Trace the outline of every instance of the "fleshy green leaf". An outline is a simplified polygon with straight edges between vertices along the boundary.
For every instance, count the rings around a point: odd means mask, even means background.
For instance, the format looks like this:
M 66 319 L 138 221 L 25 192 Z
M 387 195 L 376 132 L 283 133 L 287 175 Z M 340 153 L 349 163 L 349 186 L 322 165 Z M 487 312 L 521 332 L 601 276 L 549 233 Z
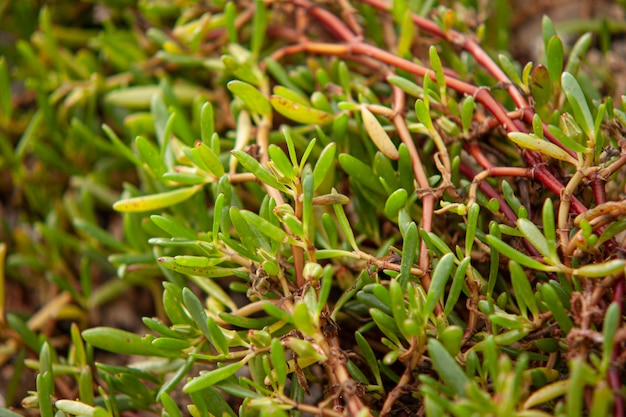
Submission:
M 531 314 L 536 318 L 538 314 L 538 308 L 534 294 L 528 278 L 519 264 L 512 260 L 509 263 L 509 268 L 511 275 L 511 279 L 516 299 L 522 315 L 526 316 L 526 309 L 530 310 Z
M 181 188 L 161 193 L 131 198 L 118 201 L 112 207 L 117 211 L 129 213 L 134 212 L 140 212 L 156 210 L 175 205 L 188 199 L 202 189 L 202 185 L 196 185 L 191 187 Z
M 272 109 L 268 100 L 257 88 L 252 85 L 242 81 L 234 80 L 227 83 L 227 88 L 235 95 L 242 100 L 251 112 L 266 116 L 271 115 Z
M 561 76 L 562 89 L 566 96 L 574 114 L 575 119 L 589 138 L 594 138 L 594 133 L 593 129 L 594 125 L 594 121 L 587 103 L 586 98 L 578 82 L 574 76 L 568 72 L 564 72 Z
M 330 123 L 334 120 L 334 116 L 330 113 L 300 104 L 292 100 L 276 95 L 272 95 L 270 98 L 270 102 L 276 111 L 289 119 L 302 124 L 313 124 L 324 125 Z
M 235 374 L 244 364 L 244 362 L 236 362 L 223 366 L 211 371 L 205 372 L 194 378 L 183 386 L 183 392 L 189 394 L 214 385 L 219 382 Z
M 540 138 L 534 135 L 521 132 L 511 132 L 507 135 L 514 143 L 523 148 L 529 149 L 543 154 L 547 156 L 567 162 L 576 167 L 578 166 L 578 161 L 565 151 L 556 145 Z
M 470 381 L 459 365 L 440 342 L 432 338 L 428 340 L 428 350 L 435 369 L 440 377 L 446 385 L 452 388 L 455 394 L 461 397 L 465 397 L 467 389 L 470 385 Z
M 497 250 L 510 259 L 514 260 L 520 264 L 530 268 L 542 271 L 550 271 L 554 269 L 516 250 L 512 247 L 501 240 L 489 234 L 486 238 L 489 244 L 495 247 Z
M 557 262 L 558 258 L 555 260 L 551 255 L 556 252 L 555 247 L 550 247 L 550 245 L 545 237 L 534 223 L 529 220 L 524 218 L 517 219 L 517 225 L 519 229 L 531 244 L 546 258 Z
M 432 280 L 423 309 L 424 315 L 426 318 L 433 312 L 437 303 L 442 297 L 445 287 L 454 265 L 455 256 L 451 253 L 446 253 L 439 261 L 432 274 Z
M 153 346 L 150 339 L 146 337 L 143 338 L 136 334 L 115 328 L 107 327 L 95 327 L 83 331 L 82 336 L 85 341 L 94 347 L 113 353 L 127 355 L 151 356 L 178 357 L 180 353 L 159 349 Z
M 540 64 L 532 68 L 530 88 L 533 98 L 537 107 L 541 107 L 550 101 L 552 97 L 553 88 L 548 69 Z
M 287 191 L 286 187 L 282 184 L 278 182 L 278 180 L 253 157 L 245 152 L 239 150 L 235 150 L 231 152 L 235 157 L 248 171 L 252 173 L 262 182 L 272 187 L 282 191 Z

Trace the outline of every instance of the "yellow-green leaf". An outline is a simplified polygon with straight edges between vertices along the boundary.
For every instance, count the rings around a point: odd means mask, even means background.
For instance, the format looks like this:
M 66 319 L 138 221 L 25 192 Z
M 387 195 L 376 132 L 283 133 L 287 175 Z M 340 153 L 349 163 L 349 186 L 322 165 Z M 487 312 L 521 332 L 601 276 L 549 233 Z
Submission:
M 186 200 L 198 192 L 202 187 L 202 185 L 196 185 L 194 186 L 185 188 L 181 188 L 174 190 L 161 193 L 121 200 L 117 202 L 113 205 L 114 210 L 122 212 L 141 212 L 155 210 L 174 205 Z
M 512 132 L 507 135 L 514 143 L 523 148 L 538 152 L 547 156 L 567 162 L 575 166 L 578 166 L 578 161 L 568 153 L 556 145 L 540 138 L 533 134 L 529 134 L 520 132 Z
M 383 154 L 391 159 L 398 160 L 400 156 L 398 151 L 386 131 L 371 111 L 366 106 L 362 105 L 360 109 L 362 116 L 364 126 L 368 134 L 374 143 Z
M 332 122 L 335 118 L 330 113 L 309 107 L 283 97 L 275 95 L 270 96 L 270 102 L 276 111 L 293 121 L 304 124 L 315 124 L 324 125 Z

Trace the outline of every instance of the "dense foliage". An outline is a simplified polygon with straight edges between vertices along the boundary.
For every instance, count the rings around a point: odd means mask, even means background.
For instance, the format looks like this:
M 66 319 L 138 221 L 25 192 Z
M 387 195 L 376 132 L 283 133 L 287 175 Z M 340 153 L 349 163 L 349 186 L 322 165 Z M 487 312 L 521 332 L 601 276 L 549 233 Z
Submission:
M 8 369 L 0 417 L 32 412 L 46 417 L 144 415 L 181 416 L 421 415 L 432 416 L 624 416 L 626 337 L 624 317 L 626 102 L 610 77 L 586 61 L 592 47 L 607 56 L 620 25 L 605 20 L 570 43 L 564 41 L 549 18 L 543 18 L 540 62 L 519 65 L 508 51 L 511 40 L 507 22 L 491 11 L 505 12 L 507 3 L 410 1 L 360 0 L 328 2 L 305 0 L 264 1 L 108 0 L 87 2 L 12 2 L 2 8 L 3 31 L 10 39 L 0 59 L 0 131 L 3 225 L 0 238 L 0 364 Z M 110 320 L 118 301 L 125 300 L 127 322 Z

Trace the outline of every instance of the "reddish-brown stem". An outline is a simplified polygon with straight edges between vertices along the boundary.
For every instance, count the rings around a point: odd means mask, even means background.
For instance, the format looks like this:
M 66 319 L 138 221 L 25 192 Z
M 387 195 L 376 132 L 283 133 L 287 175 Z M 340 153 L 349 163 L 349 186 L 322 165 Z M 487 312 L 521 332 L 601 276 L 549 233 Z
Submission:
M 399 135 L 409 152 L 412 163 L 414 174 L 419 186 L 422 190 L 430 189 L 430 185 L 419 155 L 411 136 L 403 120 L 396 120 L 402 117 L 405 101 L 404 91 L 393 85 L 393 101 L 392 108 L 395 113 L 394 122 L 397 128 L 403 130 Z M 423 209 L 422 210 L 422 228 L 427 232 L 432 231 L 432 217 L 434 209 L 435 195 L 431 193 L 427 193 L 422 198 Z M 430 261 L 427 249 L 422 239 L 420 250 L 420 259 L 419 264 L 420 268 L 426 272 L 422 278 L 422 284 L 427 291 L 430 284 L 430 278 L 428 273 Z
M 344 22 L 331 12 L 307 0 L 293 0 L 292 3 L 297 6 L 306 9 L 310 15 L 319 21 L 324 22 L 324 27 L 336 37 L 345 41 L 355 40 L 356 36 L 344 23 Z
M 460 47 L 473 55 L 477 62 L 489 72 L 498 81 L 508 86 L 507 90 L 517 107 L 521 109 L 525 109 L 530 106 L 525 98 L 501 69 L 481 47 L 472 39 L 454 30 L 450 30 L 446 33 L 440 28 L 436 22 L 413 13 L 412 18 L 413 22 L 419 27 L 432 35 L 448 41 L 454 45 Z M 389 11 L 393 8 L 391 4 L 383 0 L 360 0 L 363 2 L 381 10 Z
M 354 54 L 372 58 L 422 77 L 428 75 L 435 80 L 434 72 L 427 68 L 370 45 L 359 42 L 352 42 L 346 45 L 309 42 L 298 45 L 290 46 L 276 52 L 273 57 L 277 59 L 283 56 L 303 52 L 308 52 L 326 55 L 334 55 L 346 57 Z M 484 105 L 509 132 L 524 131 L 523 125 L 519 125 L 508 116 L 507 112 L 501 104 L 494 99 L 486 88 L 481 88 L 458 80 L 450 76 L 446 76 L 446 85 L 458 92 L 474 96 L 477 101 Z M 414 22 L 422 28 L 432 34 L 455 42 L 466 48 L 470 48 L 477 60 L 483 65 L 500 81 L 510 83 L 510 81 L 502 71 L 477 44 L 454 31 L 450 31 L 448 36 L 438 27 L 436 23 L 418 16 L 414 16 Z M 295 4 L 305 7 L 310 8 L 310 12 L 327 26 L 333 26 L 333 32 L 342 39 L 354 41 L 355 37 L 349 30 L 337 17 L 305 0 L 296 0 Z M 560 195 L 564 187 L 542 164 L 541 156 L 533 152 L 524 151 L 524 156 L 535 171 L 535 177 L 556 194 Z M 532 109 L 528 107 L 526 100 L 516 88 L 511 87 L 509 93 L 518 107 L 523 109 L 530 115 L 524 117 L 532 117 Z M 586 207 L 576 198 L 572 196 L 571 203 L 571 209 L 577 214 L 586 211 Z M 371 5 L 384 10 L 389 10 L 389 4 L 379 0 L 363 0 Z
M 489 198 L 494 198 L 498 200 L 500 204 L 500 210 L 505 217 L 513 224 L 517 221 L 517 216 L 504 199 L 492 186 L 485 182 L 481 182 L 479 185 L 480 190 Z M 461 163 L 459 167 L 460 173 L 472 181 L 476 175 L 470 167 L 464 163 Z
M 481 181 L 479 187 L 484 194 L 489 198 L 494 198 L 498 200 L 500 204 L 500 211 L 511 223 L 515 224 L 517 220 L 517 216 L 502 196 L 486 182 Z M 489 169 L 490 176 L 499 176 L 532 177 L 532 169 L 528 168 L 502 167 L 493 167 Z M 476 175 L 469 166 L 463 163 L 461 163 L 459 167 L 461 173 L 469 179 L 474 180 Z M 533 245 L 524 238 L 523 244 L 530 255 L 540 257 L 541 255 Z
M 607 200 L 606 195 L 606 191 L 605 187 L 606 181 L 605 179 L 600 177 L 597 172 L 591 173 L 591 186 L 594 196 L 595 201 L 597 205 L 605 203 Z
M 466 146 L 467 150 L 481 166 L 485 169 L 494 168 L 494 166 L 486 157 L 478 145 L 477 141 L 472 141 Z

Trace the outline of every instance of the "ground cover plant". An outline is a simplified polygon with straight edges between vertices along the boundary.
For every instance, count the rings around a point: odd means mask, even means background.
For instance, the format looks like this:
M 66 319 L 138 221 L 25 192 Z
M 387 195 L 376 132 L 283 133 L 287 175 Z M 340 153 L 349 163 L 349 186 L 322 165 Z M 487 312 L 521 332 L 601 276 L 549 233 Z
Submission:
M 1 417 L 20 415 L 65 416 L 396 416 L 623 416 L 625 395 L 626 327 L 624 323 L 626 104 L 617 76 L 606 70 L 625 28 L 617 17 L 625 8 L 617 3 L 615 17 L 569 25 L 567 39 L 547 16 L 541 21 L 541 55 L 526 64 L 513 58 L 508 3 L 360 0 L 329 2 L 303 0 L 222 2 L 112 0 L 41 5 L 31 0 L 3 5 L 1 16 L 6 36 L 0 66 L 0 130 L 3 218 L 0 249 L 0 347 Z

